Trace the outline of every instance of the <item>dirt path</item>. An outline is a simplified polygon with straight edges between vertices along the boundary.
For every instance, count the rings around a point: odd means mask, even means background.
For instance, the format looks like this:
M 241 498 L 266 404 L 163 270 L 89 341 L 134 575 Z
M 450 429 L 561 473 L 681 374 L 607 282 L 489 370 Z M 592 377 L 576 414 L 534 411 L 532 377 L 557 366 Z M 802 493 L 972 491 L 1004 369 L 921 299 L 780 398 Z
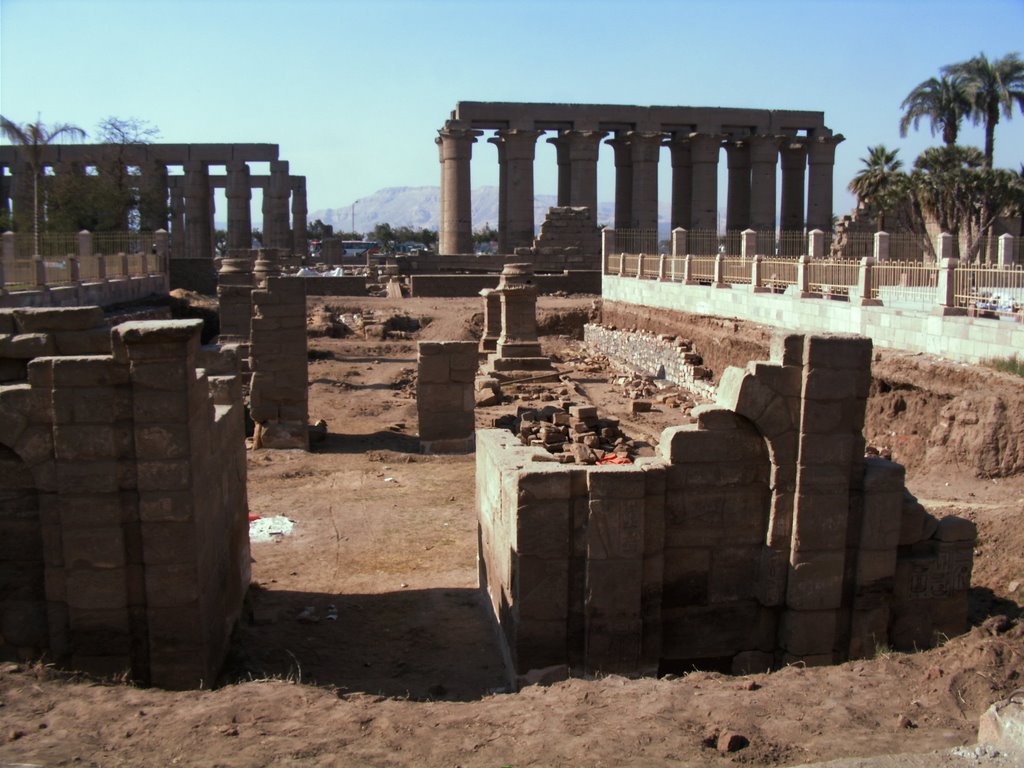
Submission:
M 326 419 L 329 436 L 310 453 L 270 451 L 249 454 L 249 495 L 252 514 L 285 515 L 295 523 L 292 534 L 252 545 L 255 588 L 221 687 L 211 691 L 177 693 L 75 679 L 41 666 L 0 668 L 0 764 L 129 766 L 137 765 L 610 766 L 791 765 L 844 757 L 944 749 L 973 742 L 979 714 L 993 701 L 1024 684 L 1024 625 L 992 615 L 1019 616 L 1024 598 L 1024 478 L 980 480 L 945 470 L 911 475 L 909 486 L 933 512 L 964 514 L 980 525 L 971 605 L 977 627 L 940 648 L 914 655 L 888 654 L 827 669 L 788 668 L 772 674 L 735 678 L 702 672 L 664 680 L 581 679 L 507 695 L 489 617 L 477 592 L 473 457 L 422 457 L 417 452 L 415 407 L 408 387 L 415 360 L 414 340 L 311 339 L 310 385 L 311 419 Z M 423 324 L 419 337 L 470 337 L 479 302 L 471 300 L 400 302 L 369 300 L 335 308 L 383 317 L 397 310 Z M 628 432 L 655 439 L 665 425 L 686 417 L 679 408 L 660 407 L 633 416 L 612 372 L 589 372 L 583 387 L 605 413 L 620 416 Z M 583 354 L 570 338 L 550 336 L 544 347 L 568 362 Z M 750 746 L 729 755 L 715 748 L 716 737 L 727 729 L 746 737 Z M 548 300 L 541 307 L 586 313 L 590 299 Z M 478 424 L 515 409 L 509 404 L 479 411 Z

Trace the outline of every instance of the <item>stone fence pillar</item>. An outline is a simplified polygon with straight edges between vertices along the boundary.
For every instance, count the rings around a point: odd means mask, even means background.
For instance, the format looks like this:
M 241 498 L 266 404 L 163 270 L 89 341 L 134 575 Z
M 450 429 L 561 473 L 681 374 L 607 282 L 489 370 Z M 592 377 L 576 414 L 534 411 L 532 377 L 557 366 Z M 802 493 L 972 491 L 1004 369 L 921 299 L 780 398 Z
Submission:
M 814 229 L 808 235 L 808 256 L 812 259 L 825 259 L 824 232 L 819 229 Z
M 740 246 L 741 257 L 745 259 L 754 257 L 757 252 L 757 233 L 751 229 L 746 229 L 741 232 L 741 248 Z
M 684 262 L 683 285 L 691 285 L 695 284 L 693 277 L 693 268 L 692 257 L 689 253 L 683 257 Z
M 937 236 L 936 253 L 939 263 L 948 260 L 955 260 L 955 241 L 953 237 L 950 233 L 943 232 Z
M 160 273 L 168 273 L 169 247 L 169 235 L 166 229 L 159 229 L 154 232 L 154 244 L 158 258 L 156 268 Z
M 83 230 L 78 233 L 78 257 L 81 259 L 88 258 L 93 256 L 93 238 L 92 233 L 87 230 Z
M 998 266 L 1003 269 L 1008 268 L 1014 265 L 1014 253 L 1013 249 L 1014 239 L 1012 235 L 1005 233 L 998 238 Z
M 72 285 L 77 286 L 81 285 L 80 262 L 79 256 L 69 256 L 68 259 L 69 277 L 69 281 Z
M 763 285 L 763 256 L 754 254 L 751 269 L 751 291 L 754 293 L 762 293 L 767 292 L 771 289 Z
M 955 276 L 959 261 L 955 258 L 943 257 L 939 263 L 937 297 L 940 313 L 946 315 L 966 312 L 966 308 L 956 309 L 955 293 L 956 283 Z M 951 251 L 952 237 L 944 233 L 940 238 L 940 248 L 939 253 L 943 252 L 942 247 L 947 244 L 942 242 L 943 237 L 949 238 L 949 247 L 946 252 Z
M 875 233 L 873 247 L 873 257 L 875 262 L 884 262 L 889 259 L 890 247 L 890 237 L 888 233 L 881 231 Z
M 872 284 L 873 280 L 872 273 L 875 260 L 873 257 L 865 257 L 861 259 L 858 277 L 858 284 L 856 288 L 856 297 L 851 290 L 851 299 L 857 306 L 877 306 L 881 305 L 881 301 L 872 297 Z
M 662 282 L 667 281 L 667 255 L 663 253 L 659 255 L 659 265 L 658 280 Z
M 93 257 L 96 265 L 96 278 L 98 282 L 107 282 L 105 255 L 101 254 L 97 254 Z
M 10 231 L 3 233 L 0 239 L 2 239 L 2 255 L 4 259 L 11 260 L 16 259 L 15 238 L 15 234 Z
M 687 254 L 687 230 L 683 228 L 676 228 L 672 230 L 671 244 L 672 246 L 672 255 L 676 258 L 681 258 Z
M 715 261 L 713 287 L 718 288 L 726 287 L 724 276 L 725 261 L 726 257 L 724 254 L 720 253 L 716 255 Z
M 35 287 L 45 291 L 47 279 L 46 278 L 45 264 L 41 256 L 37 254 L 32 256 L 33 268 L 33 282 Z
M 812 294 L 810 293 L 809 266 L 810 258 L 808 254 L 803 254 L 798 257 L 797 277 L 797 291 L 799 298 L 809 298 Z
M 614 229 L 606 227 L 601 232 L 602 259 L 604 267 L 604 274 L 611 274 L 608 266 L 610 256 L 616 251 L 616 234 Z

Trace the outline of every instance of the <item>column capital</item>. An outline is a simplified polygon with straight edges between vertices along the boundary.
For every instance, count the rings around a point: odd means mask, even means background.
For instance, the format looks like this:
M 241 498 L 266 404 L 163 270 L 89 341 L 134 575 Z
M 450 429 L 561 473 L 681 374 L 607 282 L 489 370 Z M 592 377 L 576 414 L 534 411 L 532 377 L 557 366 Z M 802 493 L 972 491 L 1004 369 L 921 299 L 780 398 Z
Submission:
M 568 146 L 570 160 L 576 160 L 583 161 L 590 160 L 597 161 L 601 140 L 608 136 L 608 131 L 588 130 L 567 130 L 560 133 L 560 138 L 565 139 Z
M 625 136 L 617 134 L 612 138 L 605 141 L 605 143 L 614 149 L 615 167 L 628 166 L 632 166 L 632 161 L 631 144 Z
M 722 144 L 726 150 L 727 158 L 728 168 L 732 169 L 743 168 L 749 168 L 751 163 L 751 153 L 749 143 L 745 140 L 728 140 Z
M 769 163 L 774 164 L 778 162 L 779 149 L 785 137 L 780 135 L 764 134 L 756 134 L 745 139 L 751 148 L 751 161 L 755 163 Z
M 808 141 L 807 145 L 808 151 L 808 162 L 811 164 L 834 164 L 835 156 L 835 149 L 838 144 L 845 140 L 844 136 L 840 134 L 827 136 L 811 137 Z
M 446 127 L 438 130 L 438 136 L 435 140 L 439 148 L 440 161 L 468 158 L 471 156 L 471 146 L 483 132 L 475 129 Z
M 695 163 L 717 163 L 720 149 L 725 134 L 695 132 L 689 134 L 688 139 L 691 150 L 691 160 Z
M 629 131 L 625 135 L 631 149 L 633 162 L 658 162 L 660 151 L 664 136 L 661 132 L 653 131 Z
M 487 139 L 492 143 L 498 144 L 499 142 L 505 146 L 505 160 L 533 160 L 535 156 L 536 139 L 544 132 L 538 130 L 516 129 L 497 129 L 494 139 Z
M 808 149 L 807 145 L 803 139 L 790 138 L 781 145 L 780 152 L 780 159 L 782 168 L 787 169 L 796 169 L 804 167 L 806 163 Z

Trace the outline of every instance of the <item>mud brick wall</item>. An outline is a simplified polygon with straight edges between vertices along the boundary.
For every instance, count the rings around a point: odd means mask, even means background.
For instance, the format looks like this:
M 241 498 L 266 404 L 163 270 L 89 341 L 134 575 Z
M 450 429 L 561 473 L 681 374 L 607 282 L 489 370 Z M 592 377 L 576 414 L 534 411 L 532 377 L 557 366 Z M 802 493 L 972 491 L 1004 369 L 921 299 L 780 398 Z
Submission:
M 659 378 L 663 378 L 702 397 L 713 398 L 716 390 L 706 370 L 701 364 L 700 358 L 684 340 L 650 333 L 614 329 L 594 324 L 585 324 L 584 329 L 584 341 L 594 349 L 636 370 Z
M 308 393 L 305 282 L 290 278 L 271 277 L 267 280 L 266 288 L 252 291 L 253 309 L 250 338 L 251 400 L 251 417 L 257 423 L 254 447 L 308 449 Z
M 533 669 L 562 664 L 585 672 L 651 673 L 698 668 L 737 672 L 760 671 L 788 663 L 827 664 L 873 654 L 880 645 L 925 647 L 964 630 L 975 527 L 956 517 L 936 521 L 905 491 L 903 467 L 880 459 L 864 459 L 863 417 L 870 374 L 871 341 L 859 337 L 787 335 L 772 341 L 772 360 L 725 371 L 716 404 L 694 409 L 695 423 L 666 429 L 657 456 L 624 468 L 556 465 L 542 449 L 522 446 L 510 432 L 487 430 L 477 435 L 477 501 L 479 516 L 480 578 L 497 619 L 511 677 Z
M 474 410 L 475 406 L 474 381 L 478 365 L 477 344 L 473 342 L 447 341 L 443 342 L 418 342 L 417 402 L 418 424 L 421 450 L 426 453 L 466 452 L 472 450 L 474 441 Z
M 39 357 L 28 363 L 28 382 L 0 387 L 0 466 L 0 522 L 7 548 L 0 550 L 0 574 L 23 573 L 15 594 L 0 589 L 0 654 L 30 657 L 44 652 L 59 662 L 98 675 L 127 675 L 140 682 L 175 688 L 194 687 L 215 680 L 249 580 L 243 413 L 238 379 L 225 376 L 212 384 L 196 363 L 202 321 L 128 322 L 115 329 L 106 355 Z

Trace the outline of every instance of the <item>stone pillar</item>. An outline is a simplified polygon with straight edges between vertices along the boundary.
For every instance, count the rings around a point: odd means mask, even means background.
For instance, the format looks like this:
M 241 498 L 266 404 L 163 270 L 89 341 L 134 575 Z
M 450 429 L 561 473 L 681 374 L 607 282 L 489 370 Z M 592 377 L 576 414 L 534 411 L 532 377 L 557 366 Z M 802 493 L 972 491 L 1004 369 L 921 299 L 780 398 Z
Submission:
M 479 345 L 479 352 L 488 354 L 497 351 L 497 343 L 501 333 L 502 324 L 501 311 L 501 295 L 499 291 L 492 289 L 481 289 L 480 294 L 484 299 L 484 329 Z
M 569 143 L 564 133 L 546 140 L 556 148 L 557 180 L 557 206 L 566 206 L 570 205 L 572 183 L 571 172 L 571 166 L 569 154 Z
M 691 216 L 693 195 L 691 151 L 688 136 L 683 134 L 673 133 L 671 139 L 665 143 L 670 148 L 672 172 L 671 226 L 673 230 L 677 228 L 688 228 L 692 226 Z
M 776 227 L 776 191 L 777 169 L 779 158 L 779 147 L 783 137 L 771 135 L 759 134 L 749 138 L 751 169 L 750 225 L 754 230 L 774 232 Z
M 998 238 L 998 252 L 997 263 L 999 268 L 1006 269 L 1015 265 L 1013 248 L 1014 238 L 1009 233 L 1005 233 Z
M 16 237 L 13 231 L 7 231 L 0 235 L 0 240 L 2 240 L 2 256 L 4 260 L 13 261 L 16 257 Z
M 791 139 L 781 148 L 781 166 L 782 170 L 780 230 L 802 232 L 804 228 L 804 212 L 805 186 L 804 181 L 807 156 L 807 147 L 802 141 Z
M 291 231 L 292 237 L 291 250 L 293 254 L 297 254 L 304 259 L 309 255 L 309 247 L 307 229 L 307 218 L 308 214 L 306 184 L 306 179 L 303 175 L 298 177 L 292 177 L 292 226 Z
M 508 253 L 518 247 L 529 247 L 534 239 L 534 180 L 533 167 L 536 140 L 541 132 L 532 130 L 502 129 L 497 131 L 496 138 L 504 144 L 506 202 L 507 200 L 506 223 L 508 231 Z
M 811 136 L 808 142 L 807 216 L 807 229 L 819 229 L 832 232 L 833 198 L 833 176 L 836 146 L 845 139 L 842 135 Z
M 889 234 L 883 231 L 879 231 L 874 234 L 873 239 L 873 256 L 875 261 L 879 263 L 886 262 L 889 258 L 889 252 L 890 238 Z
M 527 264 L 505 264 L 496 292 L 500 294 L 501 310 L 501 331 L 496 344 L 496 351 L 490 358 L 484 372 L 495 376 L 508 375 L 512 372 L 551 370 L 551 362 L 542 352 L 537 333 L 536 308 L 537 288 L 533 281 L 532 265 Z
M 472 341 L 418 342 L 417 411 L 421 453 L 465 453 L 473 450 L 475 434 L 475 409 L 474 383 L 477 366 L 477 347 Z
M 172 238 L 170 255 L 172 259 L 183 259 L 186 255 L 186 244 L 187 238 L 185 226 L 185 202 L 183 186 L 181 184 L 181 177 L 177 177 L 178 184 L 171 188 L 171 232 Z
M 631 228 L 633 219 L 632 206 L 633 182 L 632 153 L 629 141 L 621 133 L 617 133 L 614 138 L 604 142 L 613 148 L 616 173 L 615 192 L 615 228 L 620 229 Z
M 226 186 L 225 190 L 227 202 L 227 249 L 247 249 L 252 247 L 251 194 L 251 181 L 250 170 L 246 162 L 238 160 L 227 163 Z
M 717 185 L 719 154 L 723 137 L 718 134 L 692 133 L 689 137 L 691 152 L 693 187 L 693 198 L 691 218 L 692 228 L 717 232 L 718 224 L 717 199 L 718 193 Z
M 82 230 L 78 233 L 77 254 L 80 259 L 93 257 L 93 238 L 92 233 L 87 230 Z
M 471 253 L 473 249 L 472 232 L 471 189 L 470 164 L 473 145 L 482 131 L 447 126 L 438 132 L 440 136 L 435 140 L 439 148 L 441 171 L 442 205 L 439 239 L 439 255 Z
M 185 166 L 185 187 L 184 191 L 185 215 L 185 258 L 209 260 L 213 258 L 212 222 L 210 214 L 211 199 L 208 168 L 204 161 L 189 161 Z
M 882 302 L 872 297 L 872 289 L 873 277 L 872 273 L 875 260 L 873 257 L 862 257 L 858 275 L 858 284 L 855 291 L 851 291 L 851 302 L 856 306 L 879 306 Z
M 815 229 L 808 233 L 808 255 L 810 259 L 823 259 L 826 257 L 824 232 L 819 229 Z
M 671 237 L 671 242 L 672 254 L 674 258 L 681 258 L 687 255 L 688 244 L 687 239 L 687 229 L 678 227 L 672 230 Z
M 602 261 L 604 274 L 611 274 L 609 267 L 609 260 L 612 255 L 616 253 L 616 242 L 615 229 L 606 226 L 601 232 L 602 254 Z
M 494 144 L 497 150 L 499 167 L 498 194 L 498 252 L 502 254 L 511 253 L 507 217 L 508 209 L 506 151 L 506 142 L 501 138 L 497 136 L 487 139 L 488 143 Z
M 161 274 L 167 276 L 169 268 L 168 262 L 169 258 L 169 235 L 166 229 L 159 229 L 154 232 L 154 245 L 157 262 L 155 270 Z
M 141 166 L 142 176 L 139 185 L 139 205 L 140 227 L 141 231 L 155 231 L 159 229 L 165 229 L 168 225 L 168 185 L 169 181 L 167 168 L 165 164 L 157 162 L 152 162 L 146 165 Z
M 289 166 L 287 161 L 270 161 L 270 179 L 264 192 L 263 205 L 263 246 L 269 248 L 289 249 L 291 245 L 291 235 L 289 225 L 289 199 L 290 195 Z
M 231 341 L 248 341 L 251 329 L 252 303 L 252 293 L 254 285 L 252 252 L 245 249 L 231 249 L 222 261 L 218 275 L 217 293 L 219 308 L 219 343 Z
M 751 229 L 746 229 L 741 232 L 741 245 L 740 254 L 743 259 L 751 258 L 757 254 L 757 242 L 758 240 L 756 231 Z
M 627 135 L 631 148 L 632 170 L 632 213 L 631 226 L 638 229 L 658 231 L 658 163 L 663 135 L 659 132 L 630 131 Z
M 727 141 L 725 145 L 728 167 L 728 178 L 726 224 L 726 230 L 732 232 L 746 229 L 750 224 L 751 186 L 751 152 L 749 144 L 745 141 Z
M 569 205 L 576 207 L 587 207 L 591 210 L 594 223 L 598 223 L 597 172 L 597 165 L 601 140 L 607 136 L 607 132 L 574 130 L 564 132 L 562 136 L 568 140 L 568 150 L 570 169 L 570 182 Z

